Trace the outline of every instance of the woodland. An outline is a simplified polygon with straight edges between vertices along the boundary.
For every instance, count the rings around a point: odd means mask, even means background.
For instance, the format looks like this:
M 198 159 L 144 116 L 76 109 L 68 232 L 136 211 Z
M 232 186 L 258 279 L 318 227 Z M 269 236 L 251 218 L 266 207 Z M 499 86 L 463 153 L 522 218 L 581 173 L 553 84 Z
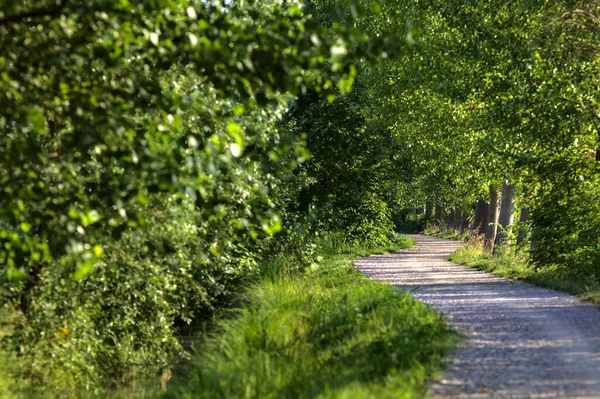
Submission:
M 456 338 L 434 312 L 402 294 L 361 278 L 347 264 L 355 256 L 412 245 L 397 233 L 430 230 L 480 236 L 482 256 L 521 262 L 528 272 L 595 287 L 600 281 L 600 2 L 567 0 L 228 0 L 0 0 L 0 374 L 0 397 L 100 396 L 245 397 L 343 397 L 350 392 L 405 392 L 392 397 L 416 397 Z M 363 373 L 334 364 L 359 334 L 369 334 L 372 345 L 363 350 L 379 356 L 390 341 L 406 351 L 387 361 L 357 357 Z M 255 365 L 291 362 L 297 355 L 317 359 L 277 376 Z M 382 324 L 359 324 L 355 310 L 361 308 Z M 280 342 L 268 323 L 289 326 Z M 162 394 L 168 380 L 179 389 Z M 243 352 L 247 363 L 230 365 Z M 287 312 L 278 319 L 268 319 L 283 307 Z M 383 302 L 399 311 L 381 310 Z M 318 374 L 322 363 L 331 374 Z

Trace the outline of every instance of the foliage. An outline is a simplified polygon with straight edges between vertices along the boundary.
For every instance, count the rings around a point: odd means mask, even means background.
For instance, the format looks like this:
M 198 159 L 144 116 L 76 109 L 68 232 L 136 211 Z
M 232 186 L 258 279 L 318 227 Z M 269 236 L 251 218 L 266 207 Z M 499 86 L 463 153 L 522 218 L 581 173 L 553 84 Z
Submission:
M 101 387 L 106 384 L 127 385 L 155 374 L 157 369 L 169 365 L 182 349 L 176 338 L 180 326 L 190 324 L 193 320 L 210 319 L 229 297 L 236 281 L 256 270 L 255 258 L 243 247 L 221 249 L 229 256 L 206 252 L 200 237 L 210 234 L 221 242 L 230 239 L 225 228 L 208 233 L 206 229 L 210 226 L 190 202 L 178 204 L 170 197 L 163 200 L 154 197 L 153 205 L 144 207 L 145 216 L 150 223 L 143 228 L 124 233 L 119 240 L 105 246 L 107 252 L 85 279 L 75 283 L 61 283 L 62 275 L 59 268 L 50 269 L 40 277 L 26 322 L 17 332 L 24 345 L 20 349 L 21 361 L 27 365 L 34 381 L 50 381 L 66 388 L 75 385 Z
M 283 128 L 296 137 L 303 137 L 311 157 L 296 169 L 290 182 L 296 189 L 289 201 L 288 211 L 307 215 L 313 220 L 315 229 L 326 231 L 347 231 L 350 235 L 360 239 L 367 237 L 377 245 L 384 245 L 388 243 L 392 228 L 389 207 L 385 201 L 390 179 L 386 148 L 387 138 L 379 132 L 366 129 L 364 118 L 356 108 L 361 92 L 355 85 L 350 94 L 337 98 L 331 102 L 317 97 L 315 93 L 308 93 L 295 101 L 286 117 Z
M 390 396 L 406 398 L 423 396 L 426 382 L 440 366 L 440 356 L 446 352 L 458 338 L 431 309 L 415 301 L 407 294 L 380 283 L 367 280 L 350 265 L 353 255 L 349 253 L 333 256 L 331 251 L 341 247 L 328 245 L 326 257 L 316 270 L 307 274 L 298 274 L 260 281 L 247 292 L 247 302 L 232 319 L 221 322 L 218 330 L 200 349 L 195 357 L 194 366 L 178 385 L 170 389 L 166 397 L 270 397 L 375 397 Z
M 2 347 L 0 347 L 0 358 L 3 362 L 0 362 L 0 397 L 8 399 L 14 399 L 17 397 L 15 393 L 15 386 L 21 385 L 22 381 L 16 377 L 18 374 L 14 353 L 6 350 Z M 4 341 L 12 332 L 12 328 L 11 317 L 12 313 L 9 307 L 5 305 L 0 308 L 0 342 Z
M 143 213 L 135 206 L 147 204 L 149 192 L 167 192 L 191 198 L 207 217 L 222 218 L 228 207 L 252 208 L 254 212 L 242 226 L 252 232 L 257 224 L 271 230 L 273 213 L 260 211 L 269 182 L 253 176 L 262 157 L 279 150 L 276 135 L 267 127 L 278 112 L 278 92 L 299 89 L 307 72 L 325 61 L 312 44 L 319 32 L 304 29 L 308 19 L 297 7 L 285 7 L 275 1 L 266 6 L 242 6 L 235 3 L 224 9 L 214 2 L 164 1 L 134 4 L 119 1 L 75 3 L 66 1 L 44 7 L 19 6 L 5 11 L 0 26 L 4 30 L 3 57 L 3 128 L 3 183 L 6 193 L 2 208 L 4 273 L 9 280 L 32 280 L 46 265 L 56 259 L 67 268 L 76 266 L 75 277 L 82 278 L 102 252 L 102 238 L 109 234 L 115 235 L 144 223 Z M 27 305 L 25 297 L 16 299 L 24 309 Z M 270 104 L 271 113 L 256 106 Z
M 392 217 L 396 231 L 403 233 L 419 233 L 425 231 L 428 225 L 431 225 L 433 221 L 432 217 L 428 216 L 423 213 L 420 214 L 411 209 L 403 209 L 393 212 Z
M 600 129 L 598 116 L 598 45 L 597 26 L 600 7 L 599 2 L 555 1 L 517 1 L 508 6 L 502 1 L 447 2 L 443 1 L 418 2 L 380 1 L 372 12 L 367 12 L 372 1 L 343 1 L 349 10 L 356 9 L 365 13 L 352 21 L 367 37 L 387 36 L 412 43 L 407 50 L 372 63 L 360 61 L 356 80 L 361 93 L 360 99 L 339 112 L 358 112 L 367 135 L 376 132 L 391 139 L 387 147 L 394 150 L 381 158 L 401 166 L 396 169 L 393 208 L 407 209 L 420 207 L 427 200 L 448 215 L 457 209 L 463 214 L 471 211 L 476 199 L 485 198 L 490 186 L 498 186 L 505 181 L 516 183 L 518 188 L 518 208 L 530 208 L 532 219 L 524 226 L 531 226 L 533 250 L 530 257 L 539 265 L 556 264 L 563 276 L 597 279 L 600 265 L 597 228 L 600 215 L 596 206 L 600 152 Z M 339 119 L 335 129 L 342 130 L 347 126 Z M 350 12 L 343 15 L 352 20 Z
M 176 337 L 180 326 L 211 320 L 235 288 L 236 282 L 255 273 L 262 239 L 282 229 L 274 200 L 269 195 L 280 175 L 304 158 L 292 145 L 283 139 L 274 126 L 285 109 L 284 93 L 299 94 L 308 86 L 325 94 L 349 88 L 354 72 L 341 52 L 348 37 L 342 26 L 336 27 L 336 38 L 313 22 L 297 1 L 232 2 L 184 0 L 132 1 L 62 0 L 31 2 L 2 2 L 0 17 L 0 126 L 2 130 L 0 160 L 0 296 L 13 307 L 16 327 L 7 341 L 30 381 L 58 390 L 75 388 L 98 390 L 157 373 L 182 352 Z
M 570 186 L 562 185 L 553 185 L 543 192 L 539 200 L 532 221 L 534 228 L 532 234 L 532 256 L 538 268 L 550 264 L 557 265 L 556 276 L 571 279 L 592 280 L 600 283 L 600 179 L 597 175 L 589 180 L 579 181 Z
M 431 204 L 444 216 L 469 214 L 475 201 L 506 180 L 518 184 L 518 208 L 531 210 L 532 218 L 520 226 L 529 231 L 531 251 L 522 243 L 518 256 L 530 256 L 537 269 L 524 268 L 527 278 L 600 279 L 599 117 L 598 1 L 544 0 L 491 1 L 301 0 L 228 1 L 216 0 L 42 0 L 34 2 L 0 0 L 0 191 L 0 300 L 8 305 L 10 326 L 1 351 L 18 364 L 28 381 L 62 390 L 98 390 L 156 374 L 185 354 L 176 335 L 216 318 L 234 295 L 239 283 L 266 271 L 275 285 L 281 270 L 290 276 L 319 269 L 318 242 L 331 248 L 357 248 L 367 240 L 375 246 L 391 244 L 393 227 L 421 227 L 426 216 L 401 217 L 404 211 Z M 505 262 L 508 253 L 488 262 Z

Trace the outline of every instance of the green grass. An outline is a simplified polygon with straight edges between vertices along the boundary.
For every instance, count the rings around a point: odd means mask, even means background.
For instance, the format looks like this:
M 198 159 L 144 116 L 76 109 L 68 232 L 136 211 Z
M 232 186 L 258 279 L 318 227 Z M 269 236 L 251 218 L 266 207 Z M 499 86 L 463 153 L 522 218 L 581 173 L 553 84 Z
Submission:
M 461 264 L 504 277 L 527 282 L 531 284 L 577 295 L 580 299 L 600 305 L 600 285 L 594 282 L 560 276 L 556 268 L 550 266 L 534 269 L 528 262 L 528 255 L 526 251 L 516 251 L 512 249 L 506 249 L 493 256 L 485 253 L 482 247 L 481 239 L 473 237 L 467 244 L 448 257 L 450 261 Z
M 437 227 L 431 227 L 424 230 L 422 234 L 430 236 L 433 236 L 441 238 L 457 240 L 462 241 L 468 241 L 471 236 L 470 230 L 468 229 L 463 232 L 459 230 L 447 229 L 441 229 Z
M 316 267 L 302 274 L 277 273 L 275 265 L 271 263 L 266 277 L 253 285 L 247 290 L 245 303 L 233 317 L 220 323 L 215 333 L 201 345 L 189 370 L 178 377 L 165 396 L 169 398 L 413 398 L 424 396 L 427 381 L 442 367 L 442 356 L 450 351 L 459 338 L 433 310 L 390 286 L 368 280 L 352 267 L 352 260 L 360 255 L 401 249 L 411 243 L 405 239 L 388 248 L 370 249 L 347 245 L 334 238 L 322 240 L 322 259 Z M 284 269 L 285 258 L 281 258 L 279 270 Z

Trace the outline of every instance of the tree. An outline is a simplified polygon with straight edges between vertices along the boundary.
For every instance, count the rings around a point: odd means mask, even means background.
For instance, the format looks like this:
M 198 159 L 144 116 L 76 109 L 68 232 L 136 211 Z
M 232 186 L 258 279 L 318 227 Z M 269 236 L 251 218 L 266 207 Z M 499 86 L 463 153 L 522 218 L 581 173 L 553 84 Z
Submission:
M 285 109 L 284 94 L 298 94 L 311 86 L 326 95 L 350 86 L 354 70 L 343 56 L 347 33 L 341 25 L 333 38 L 303 12 L 301 2 L 278 1 L 238 2 L 179 0 L 135 1 L 121 0 L 3 2 L 0 14 L 0 129 L 0 190 L 0 296 L 14 305 L 21 319 L 11 341 L 26 364 L 33 381 L 69 374 L 52 380 L 59 385 L 99 386 L 110 383 L 113 375 L 135 375 L 143 363 L 161 367 L 179 351 L 176 337 L 178 325 L 209 319 L 234 287 L 233 283 L 254 272 L 259 251 L 257 240 L 277 232 L 282 224 L 270 192 L 279 182 L 273 168 L 283 170 L 295 166 L 283 155 L 294 148 L 282 142 L 274 124 Z
M 502 244 L 506 244 L 509 240 L 509 235 L 510 237 L 514 217 L 516 188 L 515 184 L 512 184 L 508 182 L 503 182 L 502 189 L 502 196 L 499 216 L 498 220 L 500 228 L 497 235 L 496 234 L 494 249 L 495 250 Z

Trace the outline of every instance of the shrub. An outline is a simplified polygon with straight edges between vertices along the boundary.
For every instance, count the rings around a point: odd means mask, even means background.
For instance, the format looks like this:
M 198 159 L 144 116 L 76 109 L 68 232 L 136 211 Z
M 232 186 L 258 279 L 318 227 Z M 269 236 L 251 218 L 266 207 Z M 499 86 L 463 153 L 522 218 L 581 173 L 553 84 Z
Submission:
M 552 185 L 541 192 L 540 199 L 532 213 L 532 258 L 537 267 L 553 265 L 558 267 L 557 272 L 564 277 L 590 279 L 600 283 L 600 176 L 593 179 L 584 181 L 571 186 L 563 185 Z
M 222 226 L 223 221 L 206 221 L 190 201 L 176 201 L 170 196 L 152 197 L 152 204 L 143 208 L 148 222 L 145 227 L 125 232 L 117 241 L 104 243 L 105 253 L 94 269 L 79 281 L 71 279 L 67 270 L 57 264 L 40 275 L 35 289 L 31 291 L 32 299 L 26 314 L 21 314 L 27 323 L 18 323 L 11 339 L 17 348 L 25 371 L 33 382 L 58 390 L 76 387 L 95 390 L 116 386 L 124 386 L 143 381 L 157 382 L 154 377 L 164 367 L 171 365 L 183 351 L 177 337 L 185 326 L 210 321 L 227 302 L 241 280 L 258 271 L 255 257 L 239 238 L 234 243 L 229 236 L 232 232 Z

